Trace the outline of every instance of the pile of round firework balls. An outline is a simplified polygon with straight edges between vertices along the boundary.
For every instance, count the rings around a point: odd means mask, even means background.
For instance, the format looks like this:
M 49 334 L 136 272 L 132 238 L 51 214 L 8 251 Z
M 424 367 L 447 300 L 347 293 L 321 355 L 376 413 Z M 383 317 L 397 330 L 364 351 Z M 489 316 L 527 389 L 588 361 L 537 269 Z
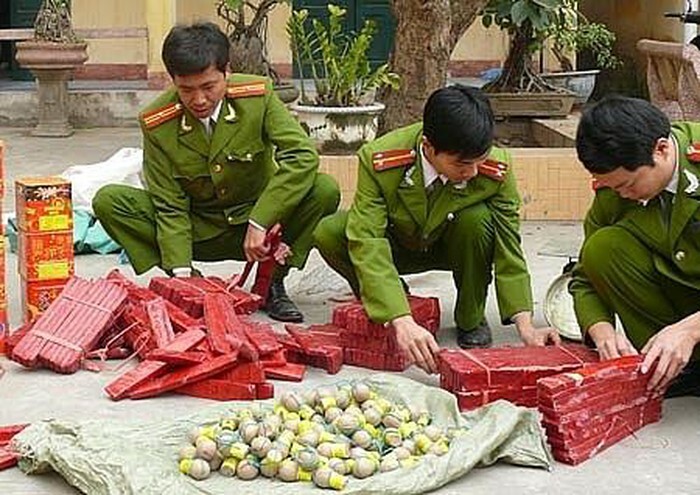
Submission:
M 311 481 L 321 488 L 343 489 L 351 475 L 362 480 L 375 474 L 413 466 L 425 455 L 441 456 L 448 452 L 451 440 L 465 431 L 457 428 L 442 428 L 432 424 L 432 418 L 428 411 L 418 411 L 382 397 L 366 383 L 358 381 L 313 389 L 302 394 L 291 392 L 283 394 L 274 407 L 255 406 L 236 411 L 218 422 L 195 427 L 189 434 L 189 443 L 179 450 L 179 467 L 182 472 L 197 480 L 207 479 L 214 470 L 223 476 L 249 481 L 261 476 L 288 482 Z

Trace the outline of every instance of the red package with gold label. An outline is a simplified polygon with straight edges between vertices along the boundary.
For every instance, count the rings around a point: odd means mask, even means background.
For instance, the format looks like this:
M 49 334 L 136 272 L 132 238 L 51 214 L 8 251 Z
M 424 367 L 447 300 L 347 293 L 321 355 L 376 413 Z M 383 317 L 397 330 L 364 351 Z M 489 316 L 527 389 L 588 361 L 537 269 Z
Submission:
M 68 278 L 74 274 L 73 231 L 35 234 L 19 230 L 19 242 L 18 265 L 21 276 L 29 281 L 40 280 L 63 279 Z
M 73 226 L 71 196 L 71 185 L 69 181 L 59 177 L 26 177 L 15 180 L 16 195 L 16 214 L 19 229 L 30 233 L 40 233 L 62 231 L 72 231 Z
M 24 323 L 35 320 L 37 316 L 44 312 L 62 291 L 69 279 L 61 279 L 34 281 L 29 281 L 22 277 L 21 278 L 22 309 L 23 321 Z
M 0 225 L 0 355 L 4 353 L 5 349 L 5 343 L 9 335 L 9 331 L 7 309 L 7 296 L 6 289 L 5 266 L 5 238 L 1 222 Z

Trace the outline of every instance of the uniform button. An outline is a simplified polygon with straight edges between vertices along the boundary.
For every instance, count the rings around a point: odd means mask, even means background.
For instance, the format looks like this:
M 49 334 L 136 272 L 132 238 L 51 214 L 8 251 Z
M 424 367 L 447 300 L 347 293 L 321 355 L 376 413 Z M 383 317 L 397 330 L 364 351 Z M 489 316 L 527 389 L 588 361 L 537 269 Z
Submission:
M 227 189 L 225 188 L 221 188 L 219 191 L 222 196 L 226 194 L 227 193 Z
M 679 262 L 684 260 L 684 259 L 686 255 L 685 251 L 680 250 L 675 253 L 675 260 Z
M 234 221 L 234 217 L 232 216 L 228 216 L 227 219 L 228 223 L 232 224 Z
M 229 161 L 234 161 L 234 157 L 233 156 L 229 154 L 230 155 L 227 155 L 226 159 Z
M 447 215 L 447 221 L 451 222 L 453 221 L 455 217 L 454 213 L 450 212 Z
M 247 153 L 245 156 L 245 159 L 249 161 L 252 160 L 252 155 L 251 153 Z
M 222 165 L 218 164 L 215 164 L 213 168 L 213 169 L 215 173 L 219 173 L 221 172 L 223 168 Z

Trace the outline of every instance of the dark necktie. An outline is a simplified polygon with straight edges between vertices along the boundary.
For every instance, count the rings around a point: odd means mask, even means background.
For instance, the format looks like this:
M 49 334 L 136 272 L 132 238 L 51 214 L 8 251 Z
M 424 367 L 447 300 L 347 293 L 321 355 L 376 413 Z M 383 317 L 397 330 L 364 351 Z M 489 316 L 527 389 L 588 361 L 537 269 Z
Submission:
M 426 193 L 428 205 L 428 210 L 431 211 L 435 203 L 440 194 L 440 192 L 443 188 L 444 185 L 441 179 L 439 178 L 434 179 L 432 183 L 426 188 Z
M 211 136 L 214 134 L 217 121 L 217 120 L 212 117 L 210 117 L 209 120 L 209 136 Z
M 658 196 L 659 203 L 662 222 L 663 225 L 668 228 L 670 225 L 673 206 L 674 194 L 667 190 L 663 190 Z

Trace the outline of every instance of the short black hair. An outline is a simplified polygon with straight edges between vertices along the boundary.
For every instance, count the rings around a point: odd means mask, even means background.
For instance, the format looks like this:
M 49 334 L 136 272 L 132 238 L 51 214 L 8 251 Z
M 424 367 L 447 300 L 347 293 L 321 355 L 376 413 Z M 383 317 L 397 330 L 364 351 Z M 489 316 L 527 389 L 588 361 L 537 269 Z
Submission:
M 229 60 L 229 40 L 216 24 L 209 22 L 203 22 L 190 25 L 178 25 L 172 28 L 164 40 L 162 51 L 162 58 L 165 66 L 171 77 L 191 75 L 202 72 L 212 65 L 221 72 L 226 72 Z
M 609 173 L 621 167 L 632 172 L 642 166 L 653 165 L 653 151 L 659 139 L 670 136 L 670 121 L 664 113 L 646 100 L 621 96 L 607 96 L 583 113 L 577 130 L 576 143 L 578 157 L 588 171 L 599 174 Z
M 423 115 L 423 134 L 437 152 L 445 152 L 458 155 L 461 159 L 471 159 L 479 157 L 488 152 L 492 145 L 494 134 L 494 116 L 488 100 L 480 90 L 456 84 L 451 86 L 438 89 L 431 94 L 425 105 Z

